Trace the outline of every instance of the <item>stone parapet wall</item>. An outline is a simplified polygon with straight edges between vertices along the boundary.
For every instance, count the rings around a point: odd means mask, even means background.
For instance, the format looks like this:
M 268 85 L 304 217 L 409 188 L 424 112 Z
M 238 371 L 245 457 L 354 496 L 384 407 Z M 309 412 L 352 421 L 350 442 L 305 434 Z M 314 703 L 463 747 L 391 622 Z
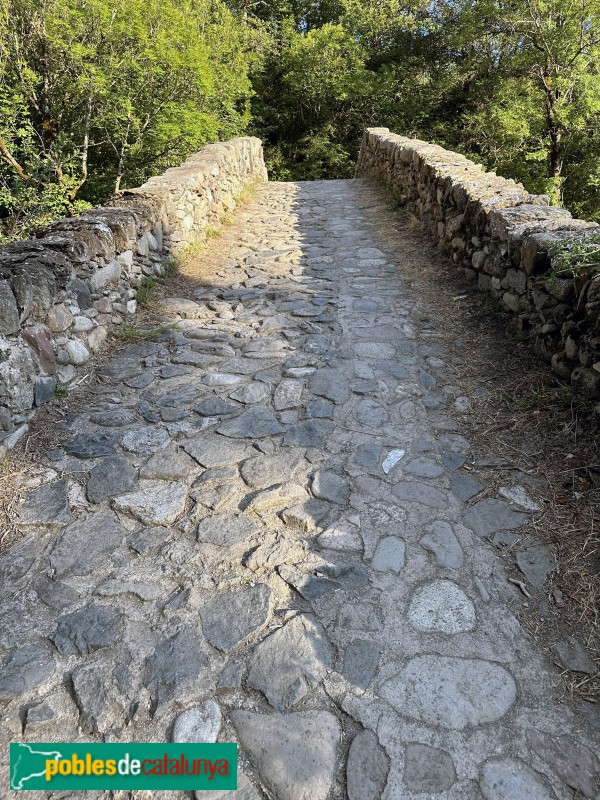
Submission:
M 426 142 L 407 138 L 391 133 L 385 127 L 365 130 L 355 176 L 376 178 L 389 186 L 400 203 L 414 210 L 424 230 L 451 254 L 452 259 L 479 288 L 497 298 L 512 316 L 515 330 L 525 332 L 532 337 L 536 353 L 548 361 L 556 373 L 582 394 L 595 398 L 600 397 L 600 275 L 591 270 L 581 272 L 574 277 L 558 275 L 552 268 L 551 251 L 558 243 L 589 235 L 599 225 L 573 218 L 566 209 L 549 206 L 547 196 L 529 194 L 522 185 L 489 172 L 463 156 Z
M 67 386 L 78 378 L 92 354 L 101 348 L 112 325 L 121 324 L 136 312 L 136 293 L 144 277 L 163 274 L 165 257 L 202 238 L 207 227 L 234 206 L 242 191 L 256 181 L 267 180 L 261 142 L 257 138 L 246 137 L 209 145 L 182 164 L 132 190 L 128 190 L 111 199 L 105 206 L 91 209 L 77 218 L 57 221 L 39 233 L 37 239 L 13 243 L 0 249 L 0 446 L 11 447 L 23 433 L 34 408 L 54 397 L 57 386 Z

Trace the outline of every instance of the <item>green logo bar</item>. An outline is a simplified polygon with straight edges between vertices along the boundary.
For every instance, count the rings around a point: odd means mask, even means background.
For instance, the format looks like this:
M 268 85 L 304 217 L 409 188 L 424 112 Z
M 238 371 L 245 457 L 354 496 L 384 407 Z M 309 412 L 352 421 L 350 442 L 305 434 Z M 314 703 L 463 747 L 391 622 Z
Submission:
M 207 743 L 192 744 L 132 743 L 119 744 L 77 743 L 10 743 L 10 790 L 132 790 L 136 789 L 161 790 L 237 790 L 237 745 L 232 743 L 219 744 Z

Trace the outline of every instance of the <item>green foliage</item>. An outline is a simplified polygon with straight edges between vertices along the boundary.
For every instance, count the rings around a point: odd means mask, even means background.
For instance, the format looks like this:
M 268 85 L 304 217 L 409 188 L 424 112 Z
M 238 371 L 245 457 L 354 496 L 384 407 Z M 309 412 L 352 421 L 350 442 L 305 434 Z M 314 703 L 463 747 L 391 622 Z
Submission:
M 242 24 L 221 0 L 46 0 L 0 0 L 0 230 L 11 239 L 28 234 L 33 227 L 58 216 L 79 213 L 83 202 L 97 203 L 119 189 L 143 182 L 148 176 L 176 163 L 209 141 L 229 138 L 244 132 L 249 121 L 250 67 L 259 59 L 253 51 L 253 30 Z
M 579 236 L 575 236 L 564 239 L 555 245 L 551 251 L 551 261 L 554 274 L 562 276 L 573 277 L 583 270 L 595 272 L 600 271 L 600 233 L 595 232 Z

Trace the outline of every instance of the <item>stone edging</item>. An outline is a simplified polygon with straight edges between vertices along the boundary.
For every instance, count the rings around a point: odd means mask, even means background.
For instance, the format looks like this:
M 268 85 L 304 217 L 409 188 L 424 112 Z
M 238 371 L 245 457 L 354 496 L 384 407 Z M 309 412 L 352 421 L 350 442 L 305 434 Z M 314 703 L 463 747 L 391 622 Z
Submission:
M 267 180 L 260 139 L 245 137 L 209 145 L 179 166 L 147 181 L 143 186 L 119 194 L 102 207 L 93 208 L 75 219 L 58 220 L 39 234 L 37 239 L 13 243 L 0 250 L 0 447 L 11 448 L 26 431 L 33 408 L 51 400 L 58 386 L 68 386 L 77 377 L 77 372 L 103 344 L 112 325 L 119 324 L 136 312 L 136 292 L 144 276 L 162 275 L 164 257 L 203 237 L 204 230 L 224 212 L 232 208 L 242 191 L 257 180 Z
M 556 277 L 551 271 L 550 248 L 562 240 L 585 236 L 588 229 L 599 229 L 597 224 L 573 218 L 566 209 L 549 206 L 547 196 L 529 194 L 522 185 L 489 172 L 465 157 L 433 144 L 396 135 L 384 127 L 365 130 L 356 170 L 356 177 L 373 177 L 387 183 L 401 204 L 413 207 L 424 230 L 451 252 L 452 259 L 479 288 L 497 298 L 513 316 L 516 330 L 525 332 L 533 339 L 535 352 L 550 363 L 554 371 L 582 394 L 595 398 L 600 397 L 600 276 L 582 273 L 573 278 Z

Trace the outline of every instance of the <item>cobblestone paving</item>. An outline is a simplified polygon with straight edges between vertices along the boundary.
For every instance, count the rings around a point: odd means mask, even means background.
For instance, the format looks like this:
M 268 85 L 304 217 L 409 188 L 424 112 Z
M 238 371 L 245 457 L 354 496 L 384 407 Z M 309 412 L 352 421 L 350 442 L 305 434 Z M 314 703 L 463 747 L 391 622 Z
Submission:
M 470 449 L 455 420 L 470 399 L 457 396 L 438 336 L 405 297 L 402 270 L 380 244 L 365 208 L 379 201 L 361 181 L 264 185 L 243 217 L 243 234 L 224 238 L 219 284 L 197 288 L 194 299 L 171 298 L 164 304 L 178 324 L 158 340 L 127 345 L 108 363 L 85 411 L 67 415 L 64 450 L 52 453 L 44 483 L 27 494 L 20 516 L 25 535 L 0 562 L 5 591 L 1 616 L 3 740 L 238 741 L 243 755 L 238 800 L 413 799 L 540 800 L 599 797 L 598 733 L 560 697 L 559 671 L 543 658 L 507 608 L 515 592 L 489 539 L 510 535 L 529 518 L 531 500 L 521 487 L 501 498 L 472 501 L 483 487 L 462 468 Z M 521 566 L 533 586 L 552 568 L 547 552 L 537 544 Z M 114 793 L 116 798 L 160 797 L 158 793 Z M 190 794 L 170 792 L 163 797 L 176 800 Z M 201 792 L 197 798 L 234 797 Z

